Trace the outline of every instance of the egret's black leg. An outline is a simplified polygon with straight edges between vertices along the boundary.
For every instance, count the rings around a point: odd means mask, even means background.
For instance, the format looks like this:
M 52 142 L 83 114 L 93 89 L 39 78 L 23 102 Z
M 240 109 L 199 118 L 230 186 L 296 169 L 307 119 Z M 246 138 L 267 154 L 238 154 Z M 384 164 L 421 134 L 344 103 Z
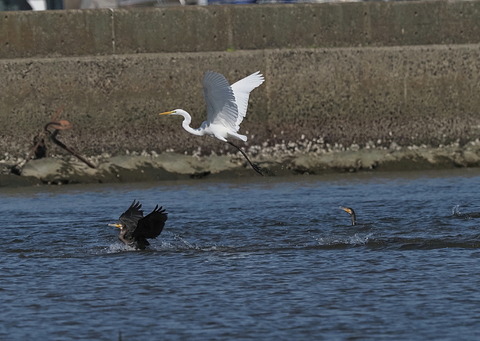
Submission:
M 227 141 L 227 143 L 234 147 L 242 153 L 242 154 L 251 166 L 253 169 L 255 171 L 262 176 L 264 176 L 264 175 L 261 171 L 259 166 L 251 162 L 249 158 L 247 156 L 245 152 L 243 151 L 237 146 L 231 142 L 229 141 Z

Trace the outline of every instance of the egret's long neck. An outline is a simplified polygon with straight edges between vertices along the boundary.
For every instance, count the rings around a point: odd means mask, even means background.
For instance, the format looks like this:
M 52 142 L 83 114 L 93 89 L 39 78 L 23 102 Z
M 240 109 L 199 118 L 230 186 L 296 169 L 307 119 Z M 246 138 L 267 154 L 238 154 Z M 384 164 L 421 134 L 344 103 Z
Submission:
M 188 132 L 194 135 L 201 136 L 205 135 L 203 131 L 199 129 L 195 129 L 191 127 L 190 126 L 191 121 L 191 117 L 187 112 L 183 111 L 181 112 L 176 112 L 179 114 L 184 117 L 184 119 L 182 123 L 182 127 Z

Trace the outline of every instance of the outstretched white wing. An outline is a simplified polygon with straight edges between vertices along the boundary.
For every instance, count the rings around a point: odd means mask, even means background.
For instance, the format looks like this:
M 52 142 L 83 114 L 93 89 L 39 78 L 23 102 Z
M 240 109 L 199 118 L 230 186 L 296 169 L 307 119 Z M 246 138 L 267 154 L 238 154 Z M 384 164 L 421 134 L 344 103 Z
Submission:
M 223 75 L 211 71 L 207 71 L 203 79 L 204 95 L 207 107 L 207 122 L 210 124 L 220 124 L 236 132 L 238 130 L 237 125 L 238 110 L 233 91 L 228 82 Z
M 231 86 L 233 91 L 236 102 L 238 109 L 238 114 L 235 125 L 235 131 L 238 131 L 240 125 L 246 115 L 249 97 L 250 92 L 264 82 L 264 78 L 262 74 L 258 71 L 238 81 Z

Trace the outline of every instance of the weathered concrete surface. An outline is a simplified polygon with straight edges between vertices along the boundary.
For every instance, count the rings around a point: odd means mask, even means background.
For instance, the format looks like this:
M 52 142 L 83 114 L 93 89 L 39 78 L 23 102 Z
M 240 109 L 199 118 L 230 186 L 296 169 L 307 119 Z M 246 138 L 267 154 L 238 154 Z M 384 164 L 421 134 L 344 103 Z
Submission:
M 177 153 L 196 156 L 233 152 L 229 146 L 213 139 L 192 136 L 181 129 L 181 119 L 177 117 L 159 117 L 156 113 L 182 107 L 193 114 L 193 126 L 198 126 L 205 117 L 201 80 L 206 69 L 221 72 L 232 82 L 260 69 L 267 81 L 251 94 L 248 114 L 240 130 L 250 138 L 244 146 L 255 160 L 276 172 L 306 173 L 328 168 L 348 170 L 395 167 L 405 167 L 413 159 L 412 166 L 477 166 L 478 149 L 468 150 L 480 135 L 480 2 L 442 2 L 410 2 L 261 6 L 221 6 L 173 8 L 127 11 L 123 10 L 71 11 L 28 13 L 6 13 L 0 17 L 0 156 L 8 170 L 12 160 L 21 161 L 31 147 L 33 138 L 60 108 L 63 117 L 73 123 L 74 130 L 60 132 L 59 139 L 87 156 L 97 157 L 103 153 L 121 157 L 128 152 Z M 383 150 L 424 146 L 435 151 L 438 147 L 457 144 L 453 157 L 403 157 L 391 163 L 389 153 L 375 153 L 375 166 L 354 167 L 357 161 L 338 166 L 344 152 L 359 155 L 372 145 Z M 186 164 L 174 159 L 188 171 L 184 176 L 208 173 L 216 174 L 205 161 L 192 170 Z M 308 157 L 314 149 L 327 152 L 336 147 L 338 152 L 320 160 Z M 173 173 L 159 163 L 152 163 L 168 176 Z M 238 168 L 238 161 L 232 166 L 224 162 L 226 173 Z M 64 155 L 54 145 L 48 145 L 50 153 Z M 359 165 L 367 165 L 372 158 L 366 155 Z M 62 171 L 74 167 L 66 165 L 57 174 L 76 174 Z M 109 172 L 105 179 L 114 179 Z M 44 182 L 51 178 L 39 176 Z
M 480 1 L 468 1 L 374 2 L 307 4 L 203 6 L 172 7 L 128 10 L 85 10 L 3 13 L 0 17 L 0 58 L 54 57 L 143 53 L 219 51 L 253 49 L 331 47 L 389 46 L 444 44 L 467 44 L 480 42 Z
M 50 57 L 71 56 L 95 54 L 110 54 L 112 50 L 112 13 L 108 11 L 25 11 L 23 12 L 2 12 L 0 16 L 0 58 Z
M 213 139 L 192 136 L 181 129 L 181 119 L 177 117 L 160 117 L 156 113 L 177 108 L 184 108 L 193 114 L 193 126 L 198 126 L 205 117 L 205 107 L 201 86 L 201 79 L 205 70 L 210 69 L 224 73 L 232 82 L 257 70 L 264 72 L 267 81 L 252 93 L 247 117 L 240 130 L 249 136 L 249 145 L 268 145 L 297 140 L 303 135 L 308 139 L 323 138 L 327 143 L 348 146 L 354 143 L 361 145 L 378 140 L 387 146 L 392 142 L 402 145 L 431 145 L 448 144 L 458 140 L 465 142 L 474 140 L 480 135 L 480 45 L 441 46 L 272 50 L 175 54 L 150 54 L 96 57 L 0 60 L 0 78 L 7 81 L 1 83 L 0 121 L 1 131 L 0 150 L 15 155 L 24 155 L 33 137 L 59 108 L 63 108 L 63 117 L 74 124 L 74 130 L 61 133 L 61 139 L 78 150 L 90 155 L 106 152 L 114 154 L 131 150 L 194 152 L 200 146 L 207 154 L 212 150 L 220 152 L 229 146 Z

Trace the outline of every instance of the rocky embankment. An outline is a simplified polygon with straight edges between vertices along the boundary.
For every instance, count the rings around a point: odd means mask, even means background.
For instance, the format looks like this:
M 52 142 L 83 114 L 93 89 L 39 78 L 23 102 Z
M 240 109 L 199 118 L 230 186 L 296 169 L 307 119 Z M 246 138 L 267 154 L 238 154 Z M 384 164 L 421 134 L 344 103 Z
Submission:
M 0 186 L 16 186 L 42 184 L 103 183 L 169 180 L 210 177 L 213 178 L 226 178 L 238 176 L 258 176 L 250 167 L 240 153 L 220 155 L 215 154 L 207 155 L 194 154 L 190 155 L 167 152 L 159 154 L 152 152 L 133 153 L 127 152 L 122 155 L 114 155 L 105 154 L 86 158 L 96 166 L 91 168 L 71 155 L 60 155 L 27 161 L 4 154 L 0 164 Z M 372 142 L 364 146 L 353 145 L 348 147 L 325 144 L 321 141 L 300 141 L 272 146 L 252 146 L 247 150 L 253 161 L 259 165 L 266 176 L 280 176 L 300 174 L 319 174 L 331 172 L 379 171 L 467 167 L 480 167 L 480 140 L 461 145 L 457 143 L 445 146 L 432 147 L 424 146 L 399 146 L 394 143 L 387 147 Z

